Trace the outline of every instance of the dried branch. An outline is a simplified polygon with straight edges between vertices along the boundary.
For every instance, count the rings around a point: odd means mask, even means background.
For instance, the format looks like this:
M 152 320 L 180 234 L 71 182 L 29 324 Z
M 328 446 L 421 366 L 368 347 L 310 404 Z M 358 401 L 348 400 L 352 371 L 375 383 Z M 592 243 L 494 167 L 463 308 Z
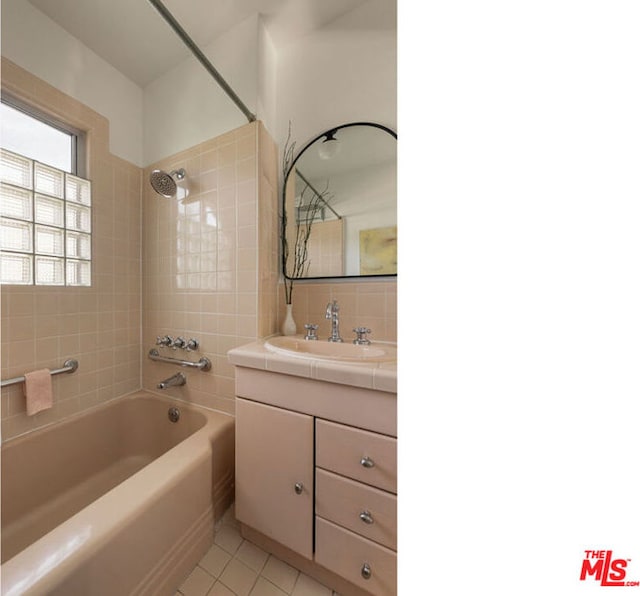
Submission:
M 333 198 L 333 194 L 328 191 L 329 182 L 321 193 L 314 189 L 305 181 L 305 185 L 300 195 L 300 207 L 296 209 L 294 245 L 291 249 L 286 233 L 287 223 L 286 205 L 283 205 L 282 220 L 282 261 L 285 274 L 284 284 L 285 288 L 285 300 L 287 304 L 291 304 L 294 283 L 295 279 L 305 276 L 308 272 L 310 265 L 308 250 L 308 243 L 314 222 L 323 216 L 324 208 L 329 205 L 329 201 Z M 295 142 L 290 145 L 291 133 L 291 123 L 289 123 L 289 132 L 283 155 L 283 181 L 292 165 Z M 290 272 L 288 268 L 291 255 L 293 259 Z M 302 207 L 304 212 L 304 217 L 301 216 Z
M 281 219 L 282 262 L 284 275 L 285 301 L 287 304 L 291 304 L 293 288 L 293 279 L 289 279 L 287 267 L 289 258 L 289 247 L 286 233 L 287 225 L 287 214 L 285 200 L 283 204 Z M 291 143 L 291 122 L 289 122 L 288 136 L 284 146 L 283 157 L 283 185 L 286 180 L 286 176 L 291 166 L 295 149 L 295 141 Z M 283 196 L 286 198 L 284 187 L 283 189 Z

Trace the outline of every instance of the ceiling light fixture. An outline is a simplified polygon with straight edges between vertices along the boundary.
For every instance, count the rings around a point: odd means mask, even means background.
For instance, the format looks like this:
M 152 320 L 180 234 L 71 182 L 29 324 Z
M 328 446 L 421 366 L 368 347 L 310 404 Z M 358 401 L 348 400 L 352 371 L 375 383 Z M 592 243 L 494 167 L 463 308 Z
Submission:
M 318 148 L 318 153 L 321 159 L 325 160 L 329 160 L 339 153 L 341 146 L 340 142 L 335 137 L 338 129 L 334 129 L 327 132 L 324 138 Z

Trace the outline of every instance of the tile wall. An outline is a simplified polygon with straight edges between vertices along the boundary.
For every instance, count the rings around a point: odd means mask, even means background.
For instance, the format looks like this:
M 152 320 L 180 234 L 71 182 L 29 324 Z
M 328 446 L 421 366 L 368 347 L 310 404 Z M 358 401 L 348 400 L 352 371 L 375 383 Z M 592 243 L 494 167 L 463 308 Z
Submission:
M 370 339 L 381 341 L 397 341 L 397 285 L 395 280 L 385 281 L 368 280 L 356 281 L 345 280 L 344 282 L 324 283 L 305 281 L 294 284 L 293 297 L 293 315 L 299 333 L 304 333 L 304 323 L 319 324 L 318 335 L 322 340 L 330 336 L 330 321 L 325 319 L 326 306 L 330 301 L 337 300 L 340 308 L 340 332 L 345 341 L 353 339 L 356 335 L 351 331 L 354 327 L 365 326 L 371 329 Z M 284 319 L 284 304 L 280 306 L 280 320 Z
M 71 375 L 60 375 L 53 378 L 55 405 L 50 409 L 27 418 L 22 384 L 4 388 L 1 395 L 2 438 L 6 439 L 55 421 L 103 401 L 134 391 L 140 386 L 140 357 L 141 293 L 140 270 L 141 235 L 141 169 L 109 154 L 109 126 L 105 118 L 35 77 L 2 57 L 2 89 L 76 127 L 87 132 L 88 158 L 88 178 L 92 179 L 93 223 L 93 286 L 88 288 L 21 286 L 3 286 L 1 292 L 1 358 L 2 378 L 11 378 L 39 368 L 59 368 L 67 358 L 79 360 L 79 370 Z
M 145 169 L 143 192 L 144 239 L 143 244 L 143 387 L 155 392 L 158 382 L 180 370 L 171 364 L 153 362 L 145 356 L 159 336 L 194 338 L 200 342 L 200 350 L 191 353 L 164 347 L 158 349 L 163 356 L 197 360 L 203 355 L 213 362 L 213 371 L 204 372 L 193 369 L 181 369 L 187 375 L 187 386 L 165 390 L 169 395 L 205 406 L 234 414 L 234 372 L 225 355 L 229 349 L 276 332 L 278 264 L 277 253 L 277 148 L 260 122 L 254 122 L 174 155 Z M 152 169 L 160 169 L 169 172 L 181 168 L 186 169 L 186 179 L 180 184 L 177 199 L 165 199 L 156 193 L 147 182 Z
M 314 223 L 310 233 L 307 248 L 309 255 L 309 267 L 306 274 L 311 277 L 319 277 L 342 276 L 344 272 L 344 221 L 341 219 Z

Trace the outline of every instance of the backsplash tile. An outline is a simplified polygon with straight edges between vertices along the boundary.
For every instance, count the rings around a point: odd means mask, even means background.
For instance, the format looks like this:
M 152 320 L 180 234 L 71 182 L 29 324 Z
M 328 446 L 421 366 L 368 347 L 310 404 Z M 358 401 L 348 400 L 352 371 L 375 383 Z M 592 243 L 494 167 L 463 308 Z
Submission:
M 337 300 L 340 307 L 340 327 L 342 339 L 349 340 L 356 336 L 351 330 L 358 326 L 365 326 L 371 329 L 370 340 L 375 341 L 397 341 L 397 280 L 362 280 L 360 281 L 325 281 L 321 282 L 305 281 L 294 284 L 293 299 L 293 316 L 297 326 L 298 333 L 304 333 L 304 323 L 318 324 L 318 337 L 323 338 L 330 336 L 330 322 L 325 317 L 327 304 L 333 300 Z M 279 318 L 281 322 L 284 317 L 284 298 L 280 301 Z M 281 284 L 279 291 L 282 296 L 284 292 Z

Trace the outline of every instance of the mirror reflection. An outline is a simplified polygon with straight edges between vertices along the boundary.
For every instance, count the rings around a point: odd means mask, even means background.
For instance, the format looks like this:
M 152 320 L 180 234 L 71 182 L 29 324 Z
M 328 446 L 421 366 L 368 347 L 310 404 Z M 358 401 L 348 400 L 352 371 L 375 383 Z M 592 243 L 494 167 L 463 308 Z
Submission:
M 397 274 L 397 212 L 396 208 L 397 158 L 397 137 L 395 132 L 381 125 L 372 123 L 350 123 L 324 132 L 307 144 L 292 163 L 286 175 L 284 187 L 284 275 L 293 279 L 335 277 L 380 276 Z

